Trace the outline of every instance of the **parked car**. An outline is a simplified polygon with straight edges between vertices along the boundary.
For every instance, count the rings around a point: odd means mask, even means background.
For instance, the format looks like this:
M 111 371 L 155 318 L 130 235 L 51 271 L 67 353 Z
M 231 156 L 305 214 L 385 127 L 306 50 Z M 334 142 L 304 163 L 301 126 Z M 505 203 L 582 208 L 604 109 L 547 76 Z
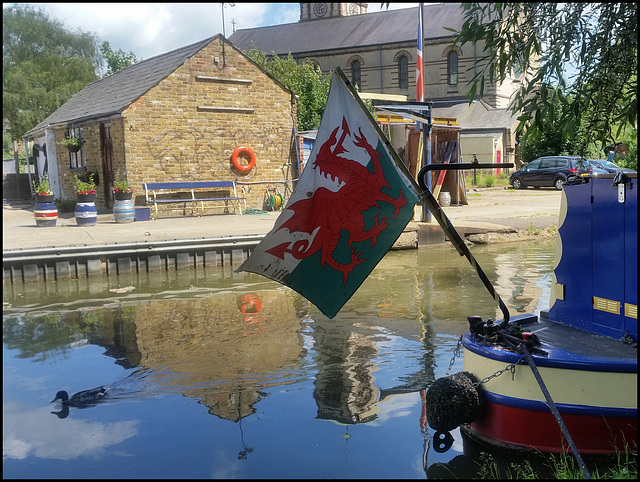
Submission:
M 638 171 L 628 168 L 624 168 L 619 166 L 613 162 L 606 160 L 590 160 L 590 162 L 600 169 L 603 169 L 610 173 L 615 173 L 619 171 L 627 173 L 635 173 Z
M 580 177 L 591 175 L 607 174 L 608 171 L 598 166 L 598 165 L 595 161 L 587 159 L 580 159 L 576 164 L 578 167 L 578 172 Z
M 579 156 L 545 156 L 534 160 L 524 166 L 520 169 L 512 173 L 509 179 L 510 185 L 517 189 L 521 189 L 530 186 L 535 188 L 544 187 L 554 187 L 560 191 L 567 182 L 568 177 L 574 178 L 580 175 L 579 169 L 587 170 L 587 166 L 581 161 L 587 161 Z

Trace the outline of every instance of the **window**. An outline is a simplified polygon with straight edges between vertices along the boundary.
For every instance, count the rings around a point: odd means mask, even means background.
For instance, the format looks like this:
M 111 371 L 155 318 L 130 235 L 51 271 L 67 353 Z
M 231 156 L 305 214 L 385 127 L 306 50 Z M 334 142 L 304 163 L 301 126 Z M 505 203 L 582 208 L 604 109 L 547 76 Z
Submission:
M 408 60 L 406 56 L 401 56 L 398 61 L 398 69 L 399 89 L 408 89 Z
M 448 55 L 448 85 L 453 86 L 458 84 L 458 55 L 456 51 L 452 50 Z
M 359 91 L 361 90 L 361 66 L 360 62 L 357 60 L 352 62 L 351 66 L 352 78 L 352 82 L 354 86 L 356 86 Z
M 555 166 L 555 159 L 543 158 L 540 162 L 539 168 L 542 169 L 547 169 L 551 168 Z
M 528 171 L 536 170 L 539 168 L 540 160 L 535 160 L 526 165 L 525 169 Z
M 69 151 L 69 165 L 70 169 L 85 169 L 86 165 L 86 160 L 84 154 L 84 145 L 79 151 L 75 152 Z M 83 138 L 83 132 L 82 128 L 71 128 L 67 130 L 65 136 L 69 138 Z

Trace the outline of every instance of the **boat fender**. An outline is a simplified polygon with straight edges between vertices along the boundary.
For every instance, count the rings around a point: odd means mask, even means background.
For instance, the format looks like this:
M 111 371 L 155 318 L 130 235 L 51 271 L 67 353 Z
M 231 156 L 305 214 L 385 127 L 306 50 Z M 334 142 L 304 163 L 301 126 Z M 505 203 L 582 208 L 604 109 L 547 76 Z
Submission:
M 473 422 L 480 412 L 482 405 L 482 399 L 477 378 L 470 372 L 463 371 L 449 376 L 437 379 L 429 388 L 426 394 L 426 413 L 429 426 L 437 431 L 446 432 L 453 430 L 460 425 Z

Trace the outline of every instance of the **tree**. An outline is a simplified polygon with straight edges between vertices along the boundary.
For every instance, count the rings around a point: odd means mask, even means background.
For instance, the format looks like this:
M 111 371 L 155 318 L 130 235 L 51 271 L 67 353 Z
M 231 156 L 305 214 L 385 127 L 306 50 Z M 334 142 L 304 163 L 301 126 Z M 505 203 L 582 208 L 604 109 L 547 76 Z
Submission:
M 25 132 L 32 128 L 57 109 L 74 94 L 98 78 L 96 73 L 100 64 L 97 38 L 92 34 L 79 31 L 71 32 L 58 20 L 50 19 L 44 11 L 29 4 L 13 4 L 3 9 L 3 119 L 8 121 L 10 125 L 9 132 L 13 140 L 19 140 Z
M 126 55 L 122 49 L 120 49 L 116 52 L 113 51 L 108 41 L 104 41 L 99 49 L 107 63 L 107 71 L 104 77 L 108 76 L 134 64 L 139 61 L 131 51 Z
M 560 119 L 556 126 L 564 139 L 579 138 L 576 155 L 586 152 L 590 143 L 598 141 L 602 148 L 612 142 L 628 126 L 635 128 L 637 120 L 637 3 L 533 3 L 463 3 L 465 21 L 454 41 L 458 44 L 470 43 L 483 45 L 482 57 L 468 93 L 471 101 L 477 91 L 482 97 L 485 79 L 501 84 L 512 72 L 525 72 L 510 107 L 513 113 L 520 113 L 518 130 L 525 138 L 542 129 L 545 119 Z
M 325 74 L 308 59 L 299 66 L 291 54 L 281 58 L 276 55 L 269 57 L 255 48 L 252 48 L 244 53 L 254 62 L 282 84 L 294 92 L 297 97 L 297 108 L 298 130 L 302 131 L 314 129 L 319 127 L 327 99 L 331 77 Z

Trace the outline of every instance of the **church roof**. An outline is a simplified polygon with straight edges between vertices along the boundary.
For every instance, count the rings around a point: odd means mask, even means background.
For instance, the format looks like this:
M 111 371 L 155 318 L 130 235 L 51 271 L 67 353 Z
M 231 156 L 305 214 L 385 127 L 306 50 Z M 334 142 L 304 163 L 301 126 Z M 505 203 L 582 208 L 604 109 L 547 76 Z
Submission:
M 228 38 L 238 49 L 245 50 L 255 46 L 259 51 L 280 56 L 290 53 L 301 53 L 340 49 L 358 48 L 387 44 L 409 42 L 417 42 L 418 14 L 418 7 L 384 11 L 341 17 L 299 22 L 287 24 L 237 30 Z M 424 4 L 423 29 L 425 40 L 451 37 L 453 33 L 445 28 L 460 29 L 465 19 L 459 3 L 444 3 L 440 4 Z

